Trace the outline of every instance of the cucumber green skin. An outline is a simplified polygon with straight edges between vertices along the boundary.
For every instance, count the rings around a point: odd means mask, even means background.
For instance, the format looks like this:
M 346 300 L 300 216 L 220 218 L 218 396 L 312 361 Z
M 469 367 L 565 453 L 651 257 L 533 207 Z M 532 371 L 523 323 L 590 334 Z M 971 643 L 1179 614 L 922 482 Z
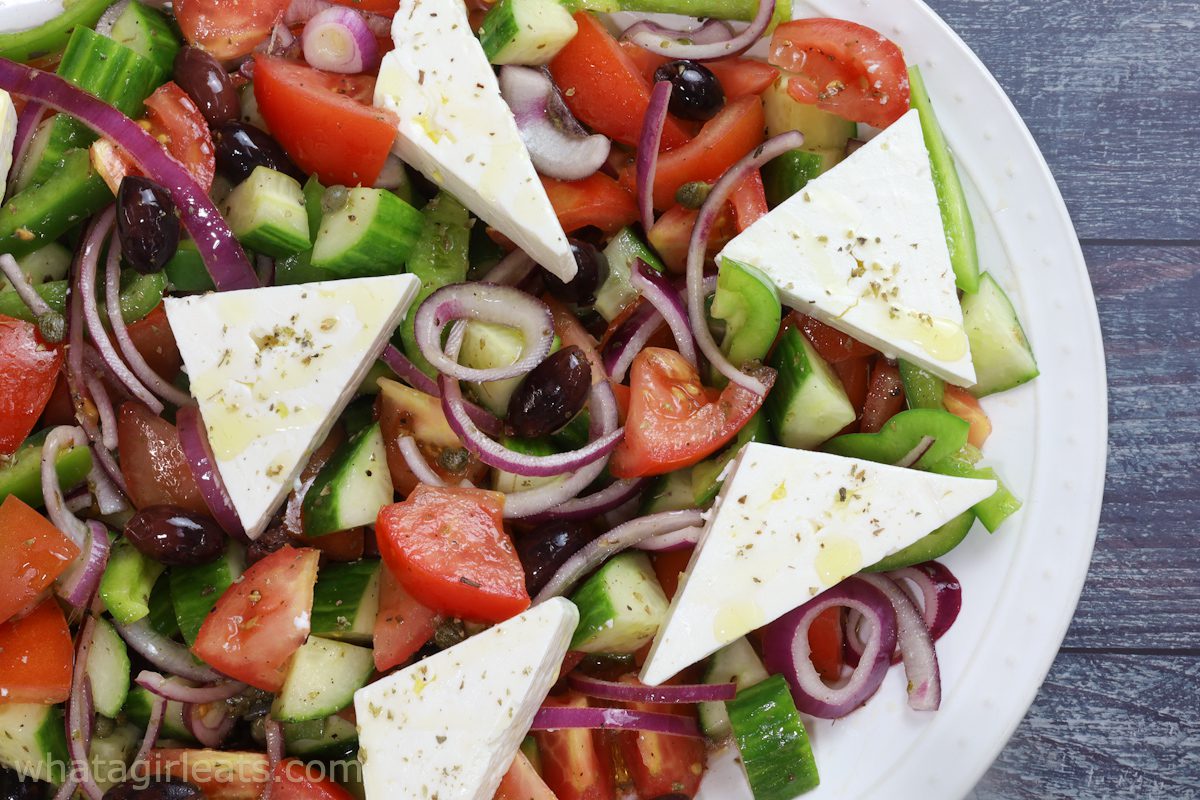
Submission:
M 323 219 L 312 253 L 312 265 L 335 273 L 342 278 L 377 276 L 395 274 L 410 256 L 421 236 L 424 223 L 421 213 L 387 190 L 360 188 L 350 190 L 346 207 Z
M 782 445 L 810 450 L 836 434 L 855 419 L 855 412 L 838 377 L 816 351 L 801 331 L 790 325 L 781 335 L 768 364 L 778 372 L 776 382 L 764 405 L 775 436 Z
M 247 247 L 275 258 L 283 258 L 310 249 L 309 214 L 302 188 L 295 179 L 264 166 L 258 166 L 248 178 L 232 190 L 224 202 L 224 215 L 236 237 Z
M 56 243 L 52 243 L 18 260 L 18 265 L 34 287 L 48 282 L 68 279 L 73 256 L 71 252 L 61 245 Z M 7 282 L 0 278 L 0 286 L 7 286 Z
M 973 511 L 966 511 L 912 544 L 886 557 L 875 564 L 865 568 L 866 572 L 885 572 L 927 562 L 942 557 L 960 544 L 966 538 L 974 523 L 976 516 Z
M 321 470 L 305 495 L 302 507 L 302 526 L 305 537 L 317 537 L 371 523 L 377 518 L 379 509 L 392 501 L 394 494 L 387 462 L 387 455 L 379 422 L 375 423 L 357 434 L 339 448 Z
M 582 0 L 580 6 L 586 10 L 602 13 L 612 13 L 618 11 L 628 11 L 650 13 L 668 13 L 700 18 L 711 18 L 748 21 L 754 18 L 759 4 L 753 0 Z M 792 18 L 790 0 L 781 0 L 777 3 L 771 27 Z
M 784 678 L 776 674 L 762 682 L 739 691 L 735 699 L 725 702 L 730 721 L 755 800 L 791 800 L 819 785 L 819 777 L 808 736 Z
M 590 653 L 633 653 L 653 638 L 666 615 L 668 601 L 656 578 L 647 556 L 642 553 L 625 552 L 608 561 L 569 598 L 579 608 L 580 618 L 569 649 Z
M 309 176 L 302 188 L 302 192 L 304 199 L 304 205 L 307 217 L 310 237 L 310 244 L 315 244 L 322 216 L 322 202 L 326 188 L 320 182 L 316 176 Z
M 90 746 L 90 759 L 93 769 L 93 775 L 101 791 L 106 792 L 110 788 L 128 777 L 128 765 L 138 748 L 143 734 L 135 725 L 124 723 L 115 725 L 105 736 L 94 736 Z
M 134 686 L 129 693 L 123 709 L 126 718 L 144 730 L 148 725 L 155 695 L 140 686 Z M 183 719 L 183 704 L 176 701 L 168 701 L 161 733 L 163 739 L 178 740 L 187 743 L 195 741 Z
M 149 609 L 148 622 L 152 629 L 160 634 L 169 638 L 176 638 L 180 633 L 179 628 L 170 594 L 170 580 L 169 575 L 164 574 L 156 581 L 148 602 Z
M 925 144 L 929 152 L 932 175 L 939 202 L 947 244 L 958 288 L 971 295 L 978 290 L 980 272 L 974 226 L 954 160 L 939 124 L 918 66 L 914 64 L 909 67 L 910 105 L 919 112 Z
M 589 439 L 590 415 L 585 407 L 561 429 L 553 433 L 550 437 L 555 447 L 555 452 L 564 452 L 581 448 L 586 445 Z
M 958 453 L 942 459 L 932 464 L 928 469 L 934 473 L 955 477 L 971 478 L 997 481 L 997 489 L 991 496 L 974 505 L 971 509 L 989 532 L 993 534 L 1005 520 L 1021 508 L 1022 503 L 1007 487 L 999 477 L 994 468 L 976 466 L 978 451 L 969 446 Z
M 311 633 L 315 636 L 370 645 L 379 604 L 379 580 L 380 562 L 376 560 L 361 560 L 356 562 L 328 564 L 321 569 L 314 589 L 311 619 Z
M 358 735 L 355 725 L 336 715 L 332 715 L 324 719 L 305 722 L 283 724 L 285 751 L 288 755 L 302 757 L 308 760 L 333 760 L 352 757 L 357 749 Z
M 172 568 L 169 574 L 171 598 L 179 628 L 189 647 L 194 643 L 201 626 L 218 599 L 244 571 L 245 556 L 240 544 L 230 541 L 223 556 L 208 564 Z
M 24 777 L 61 784 L 65 777 L 69 762 L 62 707 L 58 706 L 10 703 L 0 705 L 0 766 L 11 768 Z
M 895 464 L 905 458 L 927 436 L 935 440 L 912 467 L 936 471 L 935 465 L 960 451 L 967 442 L 970 426 L 966 421 L 944 410 L 928 409 L 910 409 L 893 416 L 879 432 L 847 434 L 832 439 L 821 448 L 824 452 L 885 464 Z
M 739 691 L 762 682 L 770 676 L 748 640 L 743 637 L 722 648 L 711 656 L 702 681 L 707 684 L 734 682 Z M 699 703 L 697 709 L 701 728 L 710 740 L 719 741 L 728 737 L 732 731 L 725 703 L 720 701 Z
M 825 159 L 819 154 L 802 150 L 791 150 L 768 162 L 762 169 L 762 176 L 766 199 L 769 207 L 773 209 L 805 187 L 809 181 L 817 177 L 825 171 Z
M 492 472 L 492 489 L 507 494 L 548 485 L 563 480 L 562 476 L 542 477 L 532 477 L 519 475 L 496 468 Z M 538 456 L 549 456 L 559 452 L 551 438 L 524 439 L 517 437 L 504 436 L 501 441 L 506 448 L 522 454 Z
M 1031 347 L 1010 300 L 989 273 L 982 273 L 978 293 L 963 298 L 964 329 L 967 333 L 978 381 L 970 392 L 980 397 L 1014 388 L 1035 378 L 1039 372 Z
M 943 409 L 943 404 L 945 385 L 943 380 L 916 365 L 902 359 L 897 362 L 905 393 L 906 401 L 908 408 Z
M 740 451 L 744 445 L 753 442 L 773 443 L 773 436 L 765 414 L 760 411 L 753 416 L 739 432 L 733 444 L 728 447 L 725 452 L 694 465 L 691 469 L 691 482 L 693 494 L 694 507 L 703 508 L 713 502 L 723 483 L 718 477 L 728 464 Z
M 695 507 L 694 485 L 692 468 L 684 468 L 654 478 L 647 490 L 643 492 L 639 514 L 644 515 L 669 511 L 690 509 Z
M 119 300 L 126 325 L 135 322 L 149 314 L 160 302 L 167 287 L 167 277 L 162 273 L 140 275 L 127 269 L 122 277 L 122 286 Z M 51 308 L 59 313 L 65 313 L 69 284 L 66 280 L 47 282 L 35 287 L 38 295 L 44 299 Z M 0 314 L 35 323 L 37 319 L 13 289 L 0 291 Z M 101 297 L 100 314 L 102 319 L 107 320 L 107 313 Z
M 507 64 L 541 65 L 550 61 L 575 34 L 576 26 L 571 17 L 572 11 L 557 0 L 507 0 L 501 0 L 485 15 L 478 32 L 480 43 L 490 63 L 498 65 Z
M 514 7 L 514 0 L 500 0 L 486 14 L 477 33 L 480 43 L 489 62 L 494 64 L 496 58 L 520 33 Z
M 130 624 L 149 616 L 149 599 L 155 583 L 164 570 L 163 565 L 144 556 L 122 537 L 115 544 L 101 579 L 99 591 L 107 609 L 114 619 L 123 624 Z
M 374 423 L 375 396 L 379 394 L 378 379 L 382 377 L 395 378 L 389 371 L 383 374 L 371 375 L 374 392 L 360 391 L 364 396 L 357 398 L 348 405 L 341 418 L 342 425 L 348 435 L 353 436 Z
M 441 192 L 422 208 L 423 228 L 406 264 L 407 271 L 421 280 L 421 287 L 410 308 L 416 309 L 433 292 L 447 285 L 463 282 L 466 278 L 468 269 L 472 221 L 466 208 L 447 192 Z M 400 329 L 400 343 L 407 357 L 429 376 L 436 377 L 437 372 L 422 355 L 415 339 L 415 313 L 407 314 Z
M 98 211 L 114 199 L 108 187 L 92 166 L 87 149 L 76 149 L 67 153 L 61 165 L 45 183 L 27 188 L 14 196 L 0 208 L 0 253 L 7 253 L 20 257 L 34 251 L 59 238 L 73 226 Z
M 42 508 L 45 504 L 41 485 L 40 466 L 43 442 L 46 434 L 42 433 L 28 439 L 0 471 L 0 503 L 10 495 L 14 495 L 31 507 Z M 65 490 L 80 484 L 92 468 L 92 458 L 90 449 L 86 447 L 77 447 L 59 452 L 55 466 L 61 488 Z
M 103 618 L 97 618 L 94 635 L 86 666 L 86 671 L 91 684 L 94 707 L 97 712 L 107 717 L 114 718 L 119 714 L 127 699 L 130 687 L 131 667 L 127 648 L 124 641 L 109 622 Z
M 721 348 L 730 361 L 739 368 L 746 363 L 764 359 L 776 339 L 782 319 L 782 309 L 777 290 L 772 281 L 756 268 L 723 258 L 718 277 L 716 292 L 711 307 L 711 315 L 726 322 Z M 729 380 L 720 374 L 714 375 L 717 385 L 724 386 Z
M 0 34 L 0 56 L 18 62 L 27 62 L 39 57 L 60 51 L 66 46 L 72 31 L 78 27 L 93 27 L 114 0 L 67 0 L 63 13 L 35 28 L 20 32 Z
M 597 291 L 594 307 L 607 321 L 612 321 L 640 295 L 631 282 L 631 276 L 634 263 L 639 258 L 653 269 L 662 272 L 666 269 L 661 261 L 631 228 L 625 227 L 615 234 L 603 251 L 610 268 L 605 281 Z
M 352 704 L 354 692 L 366 684 L 374 671 L 374 658 L 371 649 L 311 636 L 292 658 L 283 686 L 272 707 L 272 717 L 282 722 L 299 722 L 327 718 Z
M 182 43 L 164 14 L 139 2 L 131 2 L 113 24 L 112 38 L 155 64 L 164 78 L 171 75 L 174 70 L 174 61 Z

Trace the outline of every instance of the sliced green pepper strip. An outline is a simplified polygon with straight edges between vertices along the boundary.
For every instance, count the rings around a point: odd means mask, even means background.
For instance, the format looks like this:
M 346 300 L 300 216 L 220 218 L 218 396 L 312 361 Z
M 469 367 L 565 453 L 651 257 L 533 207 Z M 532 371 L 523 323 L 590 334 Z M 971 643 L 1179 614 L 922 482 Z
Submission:
M 150 599 L 155 583 L 164 570 L 163 565 L 142 555 L 128 540 L 122 538 L 114 544 L 110 558 L 101 579 L 99 591 L 106 607 L 115 620 L 123 624 L 131 624 L 150 615 Z
M 864 570 L 868 572 L 885 572 L 922 563 L 939 558 L 957 547 L 966 537 L 975 522 L 976 514 L 969 509 L 912 544 L 896 552 Z
M 163 272 L 144 275 L 127 269 L 122 275 L 119 303 L 122 311 L 122 316 L 126 324 L 131 324 L 145 317 L 160 304 L 168 284 L 168 277 Z M 0 291 L 0 314 L 35 323 L 35 317 L 13 289 Z M 34 288 L 51 308 L 61 314 L 65 312 L 68 281 L 50 281 Z M 108 320 L 101 289 L 99 313 L 102 320 Z
M 163 573 L 155 583 L 148 601 L 149 612 L 148 621 L 152 629 L 164 636 L 173 638 L 181 633 L 179 628 L 170 593 L 169 575 Z
M 421 288 L 412 306 L 413 312 L 406 316 L 400 331 L 401 341 L 406 354 L 423 372 L 436 378 L 436 370 L 421 354 L 415 338 L 415 312 L 419 305 L 436 290 L 448 285 L 463 282 L 466 278 L 469 265 L 471 219 L 468 210 L 452 196 L 443 190 L 421 210 L 426 224 L 407 262 L 407 271 L 421 279 Z
M 970 424 L 945 410 L 925 409 L 911 409 L 900 413 L 891 418 L 878 433 L 860 433 L 838 436 L 826 443 L 822 449 L 828 453 L 886 464 L 897 464 L 911 454 L 926 437 L 933 440 L 924 453 L 912 466 L 921 469 L 930 469 L 932 465 L 959 451 L 966 445 Z
M 696 507 L 705 507 L 715 499 L 723 483 L 719 477 L 728 464 L 739 453 L 743 446 L 751 442 L 772 442 L 771 428 L 764 413 L 760 411 L 753 416 L 739 432 L 734 442 L 723 452 L 696 464 L 692 468 L 691 480 Z
M 25 62 L 63 50 L 73 30 L 78 26 L 93 27 L 114 0 L 64 0 L 64 12 L 39 26 L 25 31 L 0 34 L 0 56 L 14 61 Z
M 0 292 L 0 315 L 35 323 L 37 320 L 16 291 L 12 289 L 6 289 Z M 60 314 L 64 313 L 68 288 L 68 281 L 51 281 L 37 285 L 34 290 L 51 308 Z
M 996 481 L 997 489 L 991 496 L 971 508 L 989 532 L 995 532 L 1004 521 L 1021 508 L 1022 503 L 1007 487 L 992 467 L 978 467 L 977 463 L 981 455 L 979 449 L 967 444 L 958 452 L 935 462 L 929 468 L 931 472 L 948 476 L 990 480 Z
M 747 362 L 760 361 L 765 358 L 778 333 L 782 317 L 782 308 L 776 288 L 769 278 L 756 268 L 733 260 L 723 259 L 710 312 L 712 316 L 725 322 L 725 331 L 721 345 L 722 351 L 735 366 L 740 367 Z M 729 381 L 723 377 L 714 375 L 714 380 L 721 386 Z
M 107 185 L 92 166 L 87 148 L 69 150 L 64 157 L 61 167 L 42 184 L 27 187 L 8 200 L 0 209 L 0 253 L 10 253 L 17 259 L 41 248 L 65 234 L 80 221 L 94 214 L 114 199 Z
M 912 363 L 902 359 L 898 361 L 898 366 L 905 393 L 907 405 L 910 409 L 919 408 L 944 410 L 943 403 L 945 384 L 941 379 Z
M 31 507 L 40 508 L 44 506 L 40 472 L 42 453 L 42 445 L 49 431 L 43 431 L 27 439 L 0 470 L 0 501 L 13 494 Z M 60 487 L 66 490 L 80 484 L 92 468 L 92 454 L 88 447 L 74 447 L 59 452 L 55 465 Z

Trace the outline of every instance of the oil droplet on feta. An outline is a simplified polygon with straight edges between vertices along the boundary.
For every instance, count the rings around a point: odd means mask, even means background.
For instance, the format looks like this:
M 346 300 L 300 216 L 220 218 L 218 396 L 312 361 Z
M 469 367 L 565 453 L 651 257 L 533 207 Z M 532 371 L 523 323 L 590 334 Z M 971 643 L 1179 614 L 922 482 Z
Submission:
M 756 629 L 766 623 L 765 615 L 757 604 L 747 601 L 739 601 L 723 608 L 718 611 L 714 618 L 714 635 L 721 641 L 731 641 L 743 635 L 746 631 Z
M 854 540 L 843 537 L 830 537 L 821 541 L 815 561 L 817 576 L 824 586 L 831 586 L 859 571 L 863 565 L 862 551 Z
M 894 312 L 894 318 L 891 322 L 898 335 L 919 346 L 933 359 L 948 362 L 958 361 L 967 355 L 969 344 L 967 336 L 962 326 L 950 320 L 901 308 Z

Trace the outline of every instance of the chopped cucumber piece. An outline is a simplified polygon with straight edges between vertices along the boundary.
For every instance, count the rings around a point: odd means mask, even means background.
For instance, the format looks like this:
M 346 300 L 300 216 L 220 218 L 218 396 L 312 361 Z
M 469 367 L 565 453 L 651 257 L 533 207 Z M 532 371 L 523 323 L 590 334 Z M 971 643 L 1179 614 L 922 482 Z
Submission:
M 304 499 L 302 509 L 302 525 L 305 536 L 315 537 L 374 523 L 381 508 L 392 502 L 394 493 L 387 461 L 387 453 L 380 426 L 375 423 L 357 434 L 338 449 L 318 474 Z
M 660 272 L 666 270 L 661 261 L 631 228 L 626 227 L 617 232 L 603 251 L 609 267 L 607 277 L 596 293 L 594 308 L 606 321 L 611 322 L 639 297 L 639 292 L 631 283 L 633 265 L 639 258 L 652 268 Z
M 90 745 L 90 761 L 93 776 L 102 792 L 123 781 L 127 775 L 126 768 L 137 751 L 141 738 L 141 731 L 135 726 L 127 722 L 115 725 L 103 735 L 94 736 Z
M 283 686 L 272 707 L 272 717 L 283 722 L 298 722 L 325 718 L 342 710 L 352 704 L 354 692 L 366 684 L 374 670 L 373 650 L 350 644 L 311 636 L 292 657 Z
M 693 484 L 693 468 L 684 468 L 654 478 L 648 489 L 644 492 L 640 514 L 644 515 L 670 511 L 696 508 Z
M 115 620 L 123 624 L 131 624 L 146 617 L 150 613 L 149 599 L 155 583 L 164 570 L 163 565 L 143 555 L 126 539 L 122 537 L 114 545 L 100 583 L 99 592 L 108 610 Z
M 819 777 L 806 730 L 792 698 L 788 684 L 782 676 L 774 675 L 759 683 L 739 691 L 735 699 L 726 703 L 731 726 L 755 800 L 791 800 L 819 785 Z
M 725 329 L 721 344 L 721 350 L 733 365 L 740 368 L 749 362 L 757 362 L 765 358 L 777 336 L 782 318 L 782 309 L 776 287 L 768 277 L 755 267 L 732 260 L 723 259 L 719 269 L 717 288 L 710 310 L 712 318 L 725 321 Z M 717 373 L 713 375 L 716 385 L 723 386 L 729 382 L 724 375 Z
M 977 294 L 965 295 L 962 302 L 964 321 L 978 382 L 971 390 L 976 396 L 984 396 L 1014 388 L 1037 377 L 1039 370 L 1030 345 L 1010 300 L 988 272 L 980 276 Z
M 548 63 L 577 34 L 577 25 L 571 14 L 559 0 L 500 0 L 485 16 L 479 30 L 480 43 L 490 62 L 497 65 L 512 64 L 536 66 Z
M 718 650 L 710 659 L 704 673 L 703 682 L 707 684 L 716 684 L 734 682 L 739 691 L 766 680 L 769 676 L 762 662 L 748 640 L 743 637 Z M 701 728 L 710 740 L 717 741 L 727 738 L 732 731 L 724 701 L 700 702 L 698 709 Z
M 769 363 L 778 373 L 775 385 L 766 402 L 767 415 L 777 439 L 782 444 L 792 448 L 811 449 L 826 441 L 856 419 L 856 413 L 838 377 L 816 351 L 803 333 L 795 327 L 788 327 L 780 337 Z
M 179 628 L 189 646 L 194 643 L 201 626 L 218 599 L 241 575 L 245 568 L 245 552 L 240 544 L 231 540 L 220 558 L 207 564 L 173 567 L 169 573 L 171 598 Z
M 331 563 L 322 567 L 314 590 L 311 630 L 312 635 L 369 646 L 372 641 L 379 604 L 380 562 L 375 560 L 361 560 L 347 563 Z
M 111 623 L 102 618 L 96 618 L 94 635 L 86 664 L 86 671 L 91 687 L 94 707 L 97 712 L 107 717 L 114 718 L 119 714 L 126 701 L 130 688 L 131 666 L 126 644 Z
M 565 480 L 564 476 L 538 477 L 522 476 L 496 468 L 492 472 L 492 489 L 508 494 L 536 488 Z M 552 441 L 548 439 L 523 439 L 515 437 L 504 437 L 503 444 L 511 450 L 528 455 L 541 456 L 548 456 L 558 452 Z
M 665 618 L 669 603 L 656 577 L 648 557 L 644 553 L 625 552 L 608 561 L 573 594 L 571 600 L 579 608 L 580 620 L 569 649 L 590 653 L 632 653 L 651 641 Z
M 691 469 L 691 479 L 694 505 L 688 507 L 704 508 L 713 502 L 723 483 L 719 478 L 727 466 L 746 444 L 753 442 L 774 443 L 765 413 L 759 412 L 754 415 L 739 432 L 734 442 L 721 453 L 696 464 Z
M 126 718 L 144 730 L 148 726 L 156 696 L 144 688 L 136 685 L 130 690 L 123 710 Z M 168 701 L 163 720 L 161 738 L 191 743 L 195 740 L 184 720 L 184 704 L 176 701 Z
M 50 243 L 38 250 L 16 260 L 22 272 L 33 286 L 37 286 L 54 281 L 61 281 L 67 279 L 73 256 L 70 251 L 56 243 Z M 6 290 L 10 288 L 7 280 L 0 275 L 0 290 Z
M 0 705 L 0 753 L 0 765 L 14 770 L 23 777 L 60 784 L 65 778 L 69 763 L 62 708 L 54 705 L 8 703 Z
M 875 564 L 865 568 L 866 572 L 885 572 L 922 563 L 939 558 L 958 546 L 967 536 L 975 521 L 977 515 L 969 509 L 912 544 L 886 557 Z
M 433 292 L 447 285 L 465 281 L 468 273 L 472 221 L 467 209 L 449 193 L 442 191 L 425 205 L 421 212 L 424 226 L 407 263 L 407 271 L 421 280 L 421 288 L 412 305 L 414 310 Z M 400 330 L 400 341 L 407 356 L 428 375 L 436 377 L 436 372 L 421 353 L 415 338 L 415 312 L 406 315 Z
M 355 725 L 339 716 L 333 715 L 321 720 L 283 724 L 285 750 L 287 754 L 311 760 L 324 759 L 334 760 L 351 758 L 356 750 L 358 739 L 357 729 Z
M 176 638 L 180 633 L 170 594 L 170 577 L 165 572 L 156 582 L 151 592 L 149 602 L 149 613 L 147 620 L 152 629 L 160 634 L 169 638 Z
M 789 151 L 769 161 L 762 169 L 765 196 L 769 207 L 773 209 L 805 187 L 809 181 L 817 177 L 834 165 L 841 158 L 832 160 L 825 153 L 813 152 L 798 149 Z
M 140 2 L 130 2 L 113 23 L 110 37 L 114 40 L 153 62 L 159 69 L 162 76 L 170 76 L 174 71 L 174 61 L 181 44 L 168 19 L 164 14 Z
M 280 258 L 306 250 L 310 247 L 309 220 L 305 207 L 305 197 L 300 184 L 292 177 L 264 166 L 257 166 L 246 180 L 233 189 L 225 201 L 223 212 L 235 236 L 247 247 L 273 257 Z
M 817 153 L 844 153 L 848 141 L 857 136 L 857 124 L 810 104 L 800 102 L 790 95 L 787 88 L 788 75 L 781 75 L 763 94 L 764 112 L 768 136 L 774 136 L 790 131 L 800 131 L 804 136 L 802 150 Z
M 464 366 L 477 369 L 491 369 L 513 365 L 521 356 L 525 345 L 523 337 L 517 329 L 494 323 L 472 321 L 467 323 L 459 359 Z M 480 404 L 501 418 L 506 417 L 509 401 L 523 380 L 523 376 L 509 379 L 480 383 L 469 383 L 469 388 Z M 555 337 L 551 353 L 559 349 L 559 340 Z
M 92 167 L 88 149 L 72 149 L 65 154 L 60 164 L 43 184 L 29 186 L 16 194 L 0 208 L 0 253 L 9 253 L 18 258 L 41 248 L 57 239 L 78 223 L 98 211 L 113 200 L 113 196 L 104 181 Z
M 344 206 L 325 215 L 319 228 L 312 255 L 312 265 L 335 272 L 338 277 L 364 277 L 394 274 L 399 272 L 415 246 L 423 229 L 423 219 L 417 210 L 386 190 L 359 187 L 350 189 Z
M 42 446 L 48 431 L 28 438 L 0 470 L 0 503 L 10 495 L 14 495 L 31 507 L 42 508 L 45 504 L 42 490 L 40 473 L 42 452 Z M 60 452 L 56 460 L 55 466 L 61 488 L 67 490 L 82 483 L 93 466 L 90 447 L 74 447 Z

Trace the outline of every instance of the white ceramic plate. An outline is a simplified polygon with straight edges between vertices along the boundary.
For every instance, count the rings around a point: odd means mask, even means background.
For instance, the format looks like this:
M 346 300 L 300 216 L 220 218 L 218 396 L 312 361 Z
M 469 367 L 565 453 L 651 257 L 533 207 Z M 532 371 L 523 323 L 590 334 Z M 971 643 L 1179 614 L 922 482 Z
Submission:
M 1043 373 L 1034 383 L 983 401 L 995 427 L 984 453 L 1026 505 L 993 536 L 977 525 L 967 541 L 944 560 L 963 584 L 963 609 L 957 623 L 938 645 L 943 685 L 943 705 L 937 713 L 916 713 L 907 707 L 903 669 L 895 666 L 871 703 L 841 721 L 810 721 L 809 727 L 822 784 L 804 800 L 903 798 L 949 799 L 965 797 L 996 757 L 1030 706 L 1059 648 L 1082 589 L 1097 530 L 1103 488 L 1107 440 L 1105 368 L 1097 312 L 1079 243 L 1057 186 L 1026 127 L 999 85 L 959 37 L 921 0 L 809 0 L 797 3 L 797 16 L 826 16 L 852 20 L 875 28 L 901 45 L 910 63 L 919 63 L 967 190 L 979 240 L 981 266 L 995 275 L 1018 309 Z M 724 753 L 704 781 L 700 800 L 750 800 L 751 796 L 732 754 Z

